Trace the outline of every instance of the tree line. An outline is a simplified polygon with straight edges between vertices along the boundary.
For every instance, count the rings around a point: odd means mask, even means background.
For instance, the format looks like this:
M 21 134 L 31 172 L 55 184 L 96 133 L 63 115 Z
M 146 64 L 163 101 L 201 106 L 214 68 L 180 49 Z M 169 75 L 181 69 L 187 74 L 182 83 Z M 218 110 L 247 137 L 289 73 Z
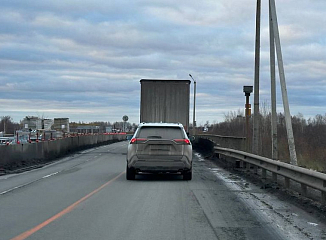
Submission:
M 312 118 L 305 119 L 303 115 L 300 113 L 292 117 L 292 124 L 298 161 L 298 165 L 304 167 L 322 172 L 326 172 L 326 114 L 324 115 L 319 114 Z M 211 124 L 209 127 L 209 132 L 213 134 L 228 136 L 245 136 L 245 118 L 239 109 L 237 113 L 236 111 L 225 114 L 224 122 Z M 271 124 L 271 113 L 267 111 L 263 106 L 260 116 L 259 155 L 270 158 L 272 158 L 272 147 Z M 278 113 L 277 120 L 278 146 L 278 159 L 285 162 L 290 162 L 285 121 L 285 117 L 282 113 Z M 249 135 L 250 137 L 249 142 L 251 146 L 252 139 L 253 118 L 250 119 Z

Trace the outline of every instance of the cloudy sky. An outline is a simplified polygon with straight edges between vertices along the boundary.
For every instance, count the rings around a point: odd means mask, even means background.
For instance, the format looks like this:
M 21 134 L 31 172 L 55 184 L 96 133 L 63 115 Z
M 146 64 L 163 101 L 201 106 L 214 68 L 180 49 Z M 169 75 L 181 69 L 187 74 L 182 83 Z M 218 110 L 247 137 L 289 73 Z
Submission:
M 139 123 L 140 87 L 139 79 L 189 79 L 189 72 L 197 81 L 197 123 L 223 121 L 226 112 L 243 110 L 245 98 L 242 92 L 243 85 L 253 85 L 254 66 L 255 16 L 256 0 L 208 0 L 204 1 L 186 0 L 69 0 L 61 1 L 27 0 L 2 0 L 0 4 L 0 116 L 9 115 L 17 122 L 28 115 L 50 118 L 61 117 L 69 117 L 71 121 L 121 121 L 123 115 L 128 115 L 131 122 Z M 301 113 L 307 118 L 326 113 L 326 0 L 276 0 L 285 71 L 291 111 L 292 116 Z M 260 100 L 270 106 L 268 12 L 268 0 L 262 0 L 261 79 Z M 278 112 L 283 112 L 280 90 L 278 90 Z

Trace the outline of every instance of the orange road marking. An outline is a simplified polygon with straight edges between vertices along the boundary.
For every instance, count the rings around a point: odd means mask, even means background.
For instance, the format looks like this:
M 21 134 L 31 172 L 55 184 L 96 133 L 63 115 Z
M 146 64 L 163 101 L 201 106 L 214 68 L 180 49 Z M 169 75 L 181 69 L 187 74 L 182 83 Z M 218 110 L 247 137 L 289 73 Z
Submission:
M 66 214 L 70 212 L 81 203 L 95 194 L 108 185 L 116 180 L 122 175 L 126 172 L 124 171 L 117 176 L 101 186 L 92 192 L 82 198 L 68 207 L 57 214 L 53 216 L 47 220 L 31 229 L 11 239 L 12 240 L 23 240 L 30 236 L 36 232 L 40 230 L 54 221 L 58 219 Z

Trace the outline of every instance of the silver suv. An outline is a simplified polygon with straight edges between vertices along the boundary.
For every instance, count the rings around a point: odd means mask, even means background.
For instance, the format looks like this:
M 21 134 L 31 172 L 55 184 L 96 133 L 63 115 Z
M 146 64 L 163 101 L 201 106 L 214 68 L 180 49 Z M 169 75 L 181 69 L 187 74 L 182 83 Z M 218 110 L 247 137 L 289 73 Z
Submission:
M 192 180 L 192 145 L 184 129 L 182 124 L 172 123 L 141 123 L 135 133 L 128 145 L 127 161 L 126 176 L 127 180 L 134 180 L 137 173 L 179 173 L 183 174 L 183 180 Z

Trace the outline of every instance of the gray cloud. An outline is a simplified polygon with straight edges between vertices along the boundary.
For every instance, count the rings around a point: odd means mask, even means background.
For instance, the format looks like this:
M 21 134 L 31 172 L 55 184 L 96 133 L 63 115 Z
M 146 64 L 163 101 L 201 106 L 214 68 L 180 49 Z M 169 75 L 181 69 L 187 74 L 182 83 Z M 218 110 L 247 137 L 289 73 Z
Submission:
M 244 97 L 242 91 L 243 85 L 252 85 L 254 73 L 255 2 L 249 0 L 195 1 L 177 1 L 167 0 L 109 1 L 71 0 L 63 2 L 25 1 L 2 1 L 0 11 L 0 115 L 12 115 L 17 122 L 26 115 L 47 113 L 48 117 L 67 116 L 76 121 L 90 121 L 95 120 L 120 121 L 123 114 L 130 115 L 130 121 L 139 122 L 139 95 L 141 78 L 187 79 L 190 72 L 198 81 L 198 105 L 197 116 L 198 122 L 222 120 L 225 112 L 243 109 Z M 323 113 L 325 104 L 326 57 L 326 3 L 321 0 L 310 1 L 302 0 L 288 0 L 277 3 L 284 62 L 292 114 L 301 112 L 307 117 Z M 268 10 L 267 5 L 263 2 L 262 14 L 261 79 L 261 100 L 269 102 L 269 61 Z M 282 111 L 280 93 L 278 89 L 278 110 Z

